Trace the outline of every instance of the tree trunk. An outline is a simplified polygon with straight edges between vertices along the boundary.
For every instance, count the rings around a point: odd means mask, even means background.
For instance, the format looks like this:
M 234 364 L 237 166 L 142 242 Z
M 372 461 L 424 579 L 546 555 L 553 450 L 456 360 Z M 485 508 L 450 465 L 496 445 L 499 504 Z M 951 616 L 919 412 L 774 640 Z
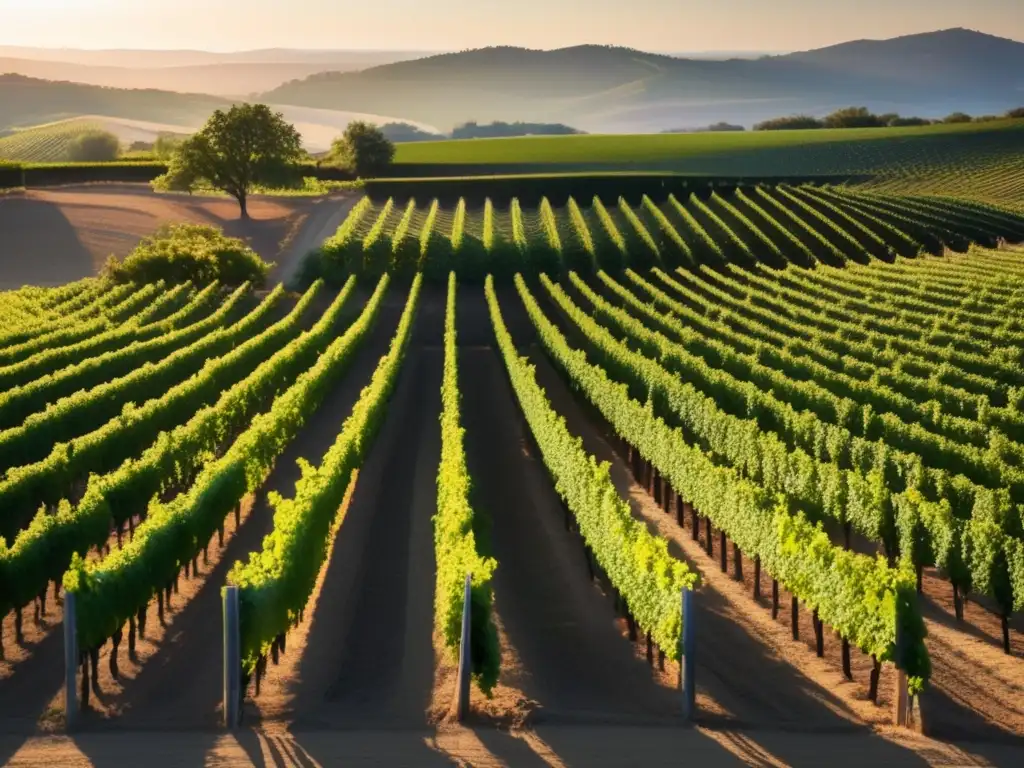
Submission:
M 791 601 L 791 627 L 793 640 L 799 640 L 799 604 L 797 596 L 792 596 Z
M 779 607 L 779 587 L 777 579 L 772 578 L 772 620 L 778 619 L 777 618 Z
M 20 645 L 24 642 L 22 621 L 23 621 L 23 607 L 18 607 L 15 611 L 15 641 Z
M 815 634 L 816 651 L 816 655 L 820 658 L 824 656 L 823 623 L 818 615 L 817 609 L 813 614 L 813 626 Z
M 699 541 L 699 516 L 697 510 L 691 504 L 690 508 L 691 526 L 691 537 L 693 541 Z
M 743 581 L 743 571 L 742 554 L 738 545 L 734 541 L 733 546 L 734 570 L 734 578 L 739 581 Z
M 249 219 L 247 208 L 247 194 L 243 192 L 237 196 L 237 200 L 239 204 L 240 208 L 240 215 L 241 219 L 245 220 Z
M 100 691 L 98 669 L 100 647 L 96 647 L 89 650 L 89 660 L 91 671 L 91 685 L 93 692 L 99 695 Z
M 675 494 L 676 502 L 676 518 L 677 524 L 680 528 L 684 528 L 684 510 L 682 497 L 677 493 Z
M 133 661 L 135 660 L 136 637 L 137 627 L 136 617 L 133 614 L 129 619 L 128 651 L 129 659 Z
M 710 518 L 705 518 L 706 540 L 706 549 L 708 556 L 713 556 L 712 524 Z
M 119 627 L 115 633 L 111 636 L 112 650 L 109 659 L 109 667 L 111 675 L 116 681 L 119 677 L 118 658 L 118 651 L 123 635 L 123 627 Z
M 754 564 L 754 581 L 753 596 L 755 600 L 759 600 L 761 596 L 760 582 L 761 578 L 761 563 L 759 555 L 755 555 Z
M 649 665 L 653 666 L 653 662 L 654 658 L 653 653 L 653 649 L 651 633 L 647 631 L 646 638 L 646 649 L 647 661 Z
M 84 652 L 81 655 L 81 661 L 82 673 L 80 693 L 81 707 L 88 710 L 90 685 L 89 684 L 89 671 L 88 654 Z
M 881 668 L 881 662 L 874 657 L 872 657 L 873 663 L 873 667 L 870 674 L 869 693 L 869 699 L 877 705 L 879 680 Z
M 955 617 L 958 622 L 962 622 L 964 617 L 964 607 L 962 598 L 961 598 L 957 584 L 953 582 L 953 593 Z
M 850 646 L 849 642 L 846 638 L 842 638 L 841 641 L 842 667 L 844 675 L 848 681 L 853 679 L 851 666 L 850 651 Z

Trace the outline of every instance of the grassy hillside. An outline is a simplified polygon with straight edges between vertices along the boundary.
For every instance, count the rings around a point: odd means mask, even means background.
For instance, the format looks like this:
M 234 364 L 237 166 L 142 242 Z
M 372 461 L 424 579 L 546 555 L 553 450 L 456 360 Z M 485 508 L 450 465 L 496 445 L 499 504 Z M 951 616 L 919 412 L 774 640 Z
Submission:
M 850 52 L 824 50 L 801 55 L 715 61 L 676 58 L 629 49 L 589 45 L 549 51 L 496 47 L 441 55 L 346 73 L 322 73 L 277 88 L 262 97 L 271 102 L 399 115 L 447 128 L 466 119 L 563 122 L 590 132 L 638 133 L 681 127 L 697 127 L 722 120 L 748 125 L 770 117 L 795 113 L 824 114 L 851 104 L 863 104 L 875 111 L 940 117 L 959 109 L 973 114 L 1000 113 L 1019 105 L 1024 67 L 1024 43 L 1003 39 L 995 46 L 989 36 L 957 30 L 877 42 L 871 50 L 889 64 L 885 69 L 846 66 Z M 929 58 L 942 62 L 941 68 L 922 65 Z M 947 71 L 960 72 L 958 77 L 946 76 Z
M 1024 205 L 1024 120 L 901 128 L 616 136 L 600 135 L 435 142 L 400 145 L 396 162 L 459 166 L 459 173 L 470 175 L 475 164 L 483 174 L 490 169 L 548 172 L 594 170 L 642 170 L 731 175 L 866 175 L 874 177 L 869 184 L 897 191 L 967 195 L 995 202 Z
M 0 160 L 35 163 L 62 162 L 67 160 L 68 147 L 81 133 L 93 130 L 107 131 L 119 137 L 124 147 L 135 141 L 153 142 L 162 133 L 183 134 L 181 127 L 121 119 L 89 116 L 50 123 L 14 131 L 0 138 Z
M 0 76 L 0 128 L 26 127 L 84 115 L 100 115 L 171 124 L 201 124 L 213 110 L 226 106 L 228 102 L 217 97 L 195 94 L 182 94 L 156 90 L 131 90 L 107 88 L 70 82 L 55 82 L 8 74 Z

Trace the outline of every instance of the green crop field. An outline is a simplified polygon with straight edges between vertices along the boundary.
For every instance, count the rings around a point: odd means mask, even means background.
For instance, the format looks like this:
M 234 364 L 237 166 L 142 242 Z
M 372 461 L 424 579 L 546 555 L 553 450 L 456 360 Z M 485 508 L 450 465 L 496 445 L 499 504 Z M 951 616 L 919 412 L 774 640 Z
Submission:
M 988 231 L 1024 239 L 1024 220 L 981 205 L 815 189 L 778 189 L 654 204 L 493 209 L 361 203 L 331 246 L 359 243 L 364 277 L 384 263 L 412 281 L 383 276 L 361 289 L 352 276 L 336 294 L 318 280 L 300 296 L 210 285 L 116 285 L 101 279 L 0 295 L 0 612 L 12 618 L 2 640 L 8 681 L 39 679 L 62 666 L 61 642 L 38 642 L 70 619 L 81 660 L 79 698 L 115 729 L 128 701 L 136 712 L 171 710 L 179 725 L 211 724 L 220 716 L 221 585 L 238 588 L 240 620 L 236 665 L 245 699 L 283 692 L 292 679 L 267 674 L 270 663 L 324 664 L 306 630 L 344 621 L 335 604 L 317 605 L 318 584 L 352 546 L 363 552 L 349 598 L 399 605 L 399 628 L 366 644 L 350 631 L 330 655 L 355 654 L 360 668 L 379 656 L 381 637 L 395 643 L 393 664 L 407 645 L 425 645 L 430 664 L 453 665 L 462 644 L 464 596 L 471 597 L 471 670 L 485 693 L 497 686 L 507 659 L 496 633 L 515 589 L 530 607 L 544 593 L 587 612 L 578 595 L 596 579 L 607 585 L 631 633 L 663 667 L 679 662 L 686 622 L 680 597 L 716 569 L 755 574 L 754 597 L 743 610 L 769 612 L 760 581 L 772 584 L 772 618 L 784 593 L 791 617 L 810 616 L 818 655 L 836 638 L 844 651 L 823 661 L 845 674 L 855 697 L 879 703 L 879 670 L 896 666 L 922 696 L 974 668 L 967 654 L 930 656 L 937 609 L 921 610 L 918 590 L 953 590 L 956 616 L 942 618 L 944 633 L 964 632 L 963 597 L 986 598 L 1009 654 L 1017 640 L 1009 620 L 1024 607 L 1024 374 L 1020 252 L 972 247 L 963 255 L 942 250 Z M 555 637 L 545 623 L 516 628 L 573 656 L 593 640 L 593 628 L 574 620 Z M 579 434 L 608 434 L 616 466 L 634 484 L 628 497 Z M 559 576 L 575 587 L 549 583 L 551 569 L 568 558 L 541 544 L 564 530 L 585 554 Z M 32 606 L 44 617 L 53 584 L 64 590 L 62 615 L 31 624 Z M 451 265 L 473 279 L 501 265 L 505 282 L 458 286 Z M 530 555 L 506 560 L 508 540 L 484 534 L 494 521 Z M 364 536 L 346 520 L 386 513 L 378 534 Z M 210 665 L 213 678 L 175 674 L 178 663 Z M 623 668 L 641 663 L 610 627 Z M 433 609 L 404 625 L 407 603 Z M 715 637 L 718 655 L 739 653 L 726 637 Z M 974 672 L 988 685 L 1009 687 L 988 669 Z M 637 676 L 601 669 L 619 687 Z M 21 653 L 30 633 L 37 649 L 28 665 Z M 670 546 L 694 542 L 685 563 Z M 159 696 L 137 694 L 142 678 Z M 524 523 L 548 515 L 543 531 Z
M 689 267 L 729 263 L 812 266 L 821 263 L 837 265 L 952 250 L 966 251 L 973 242 L 992 246 L 1000 239 L 1017 242 L 1024 239 L 1024 216 L 989 205 L 924 196 L 911 197 L 842 188 L 777 186 L 672 195 L 659 203 L 646 196 L 632 205 L 620 197 L 617 203 L 572 198 L 556 209 L 545 197 L 538 207 L 526 207 L 516 198 L 507 206 L 469 203 L 464 199 L 453 205 L 391 199 L 376 204 L 366 197 L 356 205 L 337 234 L 325 244 L 319 261 L 325 273 L 339 279 L 352 273 L 375 277 L 386 271 L 410 274 L 420 271 L 440 281 L 454 268 L 465 280 L 482 280 L 487 273 L 508 276 L 516 272 L 560 274 L 570 269 L 589 274 L 599 269 L 617 271 L 626 266 L 645 269 L 655 266 Z
M 609 135 L 468 140 L 400 145 L 395 163 L 431 166 L 459 166 L 460 174 L 485 173 L 490 165 L 508 174 L 514 167 L 532 173 L 596 170 L 645 170 L 735 176 L 865 175 L 873 177 L 867 184 L 891 191 L 965 196 L 1024 207 L 1024 120 L 1007 120 L 994 122 L 877 129 L 853 129 L 619 136 Z
M 0 139 L 0 160 L 23 162 L 66 162 L 69 145 L 81 134 L 93 130 L 102 130 L 102 125 L 84 120 L 69 120 L 18 130 Z
M 108 275 L 58 287 L 0 291 L 0 718 L 59 723 L 62 713 L 107 729 L 163 727 L 209 731 L 236 707 L 266 723 L 369 723 L 383 730 L 430 722 L 449 710 L 459 666 L 482 693 L 466 705 L 478 715 L 511 723 L 528 699 L 583 720 L 627 716 L 677 722 L 688 635 L 697 634 L 738 721 L 815 732 L 844 706 L 858 725 L 884 725 L 905 691 L 933 737 L 1002 738 L 1019 730 L 1024 564 L 1024 208 L 1019 122 L 889 131 L 501 140 L 403 146 L 399 160 L 433 165 L 540 168 L 549 175 L 371 180 L 347 213 L 288 288 L 190 283 L 118 284 Z M 596 165 L 626 174 L 552 175 Z

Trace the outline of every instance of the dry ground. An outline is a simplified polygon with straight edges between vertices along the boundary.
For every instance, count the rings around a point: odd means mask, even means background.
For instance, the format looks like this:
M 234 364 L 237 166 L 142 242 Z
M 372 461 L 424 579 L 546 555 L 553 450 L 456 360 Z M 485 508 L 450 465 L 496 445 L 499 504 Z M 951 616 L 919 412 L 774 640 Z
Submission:
M 288 279 L 305 254 L 333 233 L 350 206 L 352 197 L 342 194 L 321 198 L 282 198 L 254 197 L 249 204 L 250 221 L 241 221 L 237 204 L 229 198 L 157 194 L 142 184 L 97 184 L 28 191 L 23 194 L 0 196 L 0 290 L 20 287 L 26 284 L 50 285 L 65 283 L 96 274 L 110 255 L 125 257 L 140 240 L 164 224 L 184 222 L 210 224 L 223 228 L 227 235 L 243 238 L 261 257 L 279 265 L 271 279 Z

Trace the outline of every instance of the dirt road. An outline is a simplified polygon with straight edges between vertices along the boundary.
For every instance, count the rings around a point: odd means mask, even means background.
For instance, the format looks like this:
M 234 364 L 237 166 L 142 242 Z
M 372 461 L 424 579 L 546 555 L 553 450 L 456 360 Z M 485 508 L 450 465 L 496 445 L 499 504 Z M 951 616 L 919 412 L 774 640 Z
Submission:
M 358 479 L 305 625 L 289 636 L 288 665 L 271 671 L 260 695 L 246 711 L 247 721 L 290 722 L 293 728 L 425 728 L 434 696 L 435 653 L 431 640 L 433 623 L 434 567 L 432 517 L 436 507 L 436 472 L 440 457 L 440 389 L 443 354 L 440 348 L 443 314 L 427 294 L 422 300 L 417 327 L 384 423 Z
M 142 184 L 103 184 L 31 190 L 23 194 L 0 196 L 0 230 L 4 240 L 0 253 L 0 291 L 28 284 L 57 285 L 96 274 L 111 255 L 122 258 L 162 224 L 184 222 L 208 224 L 223 228 L 227 235 L 244 239 L 263 259 L 279 263 L 271 279 L 290 277 L 305 253 L 319 245 L 338 225 L 351 204 L 351 197 L 337 194 L 323 199 L 253 197 L 249 203 L 250 220 L 240 220 L 238 206 L 231 198 L 158 194 Z

